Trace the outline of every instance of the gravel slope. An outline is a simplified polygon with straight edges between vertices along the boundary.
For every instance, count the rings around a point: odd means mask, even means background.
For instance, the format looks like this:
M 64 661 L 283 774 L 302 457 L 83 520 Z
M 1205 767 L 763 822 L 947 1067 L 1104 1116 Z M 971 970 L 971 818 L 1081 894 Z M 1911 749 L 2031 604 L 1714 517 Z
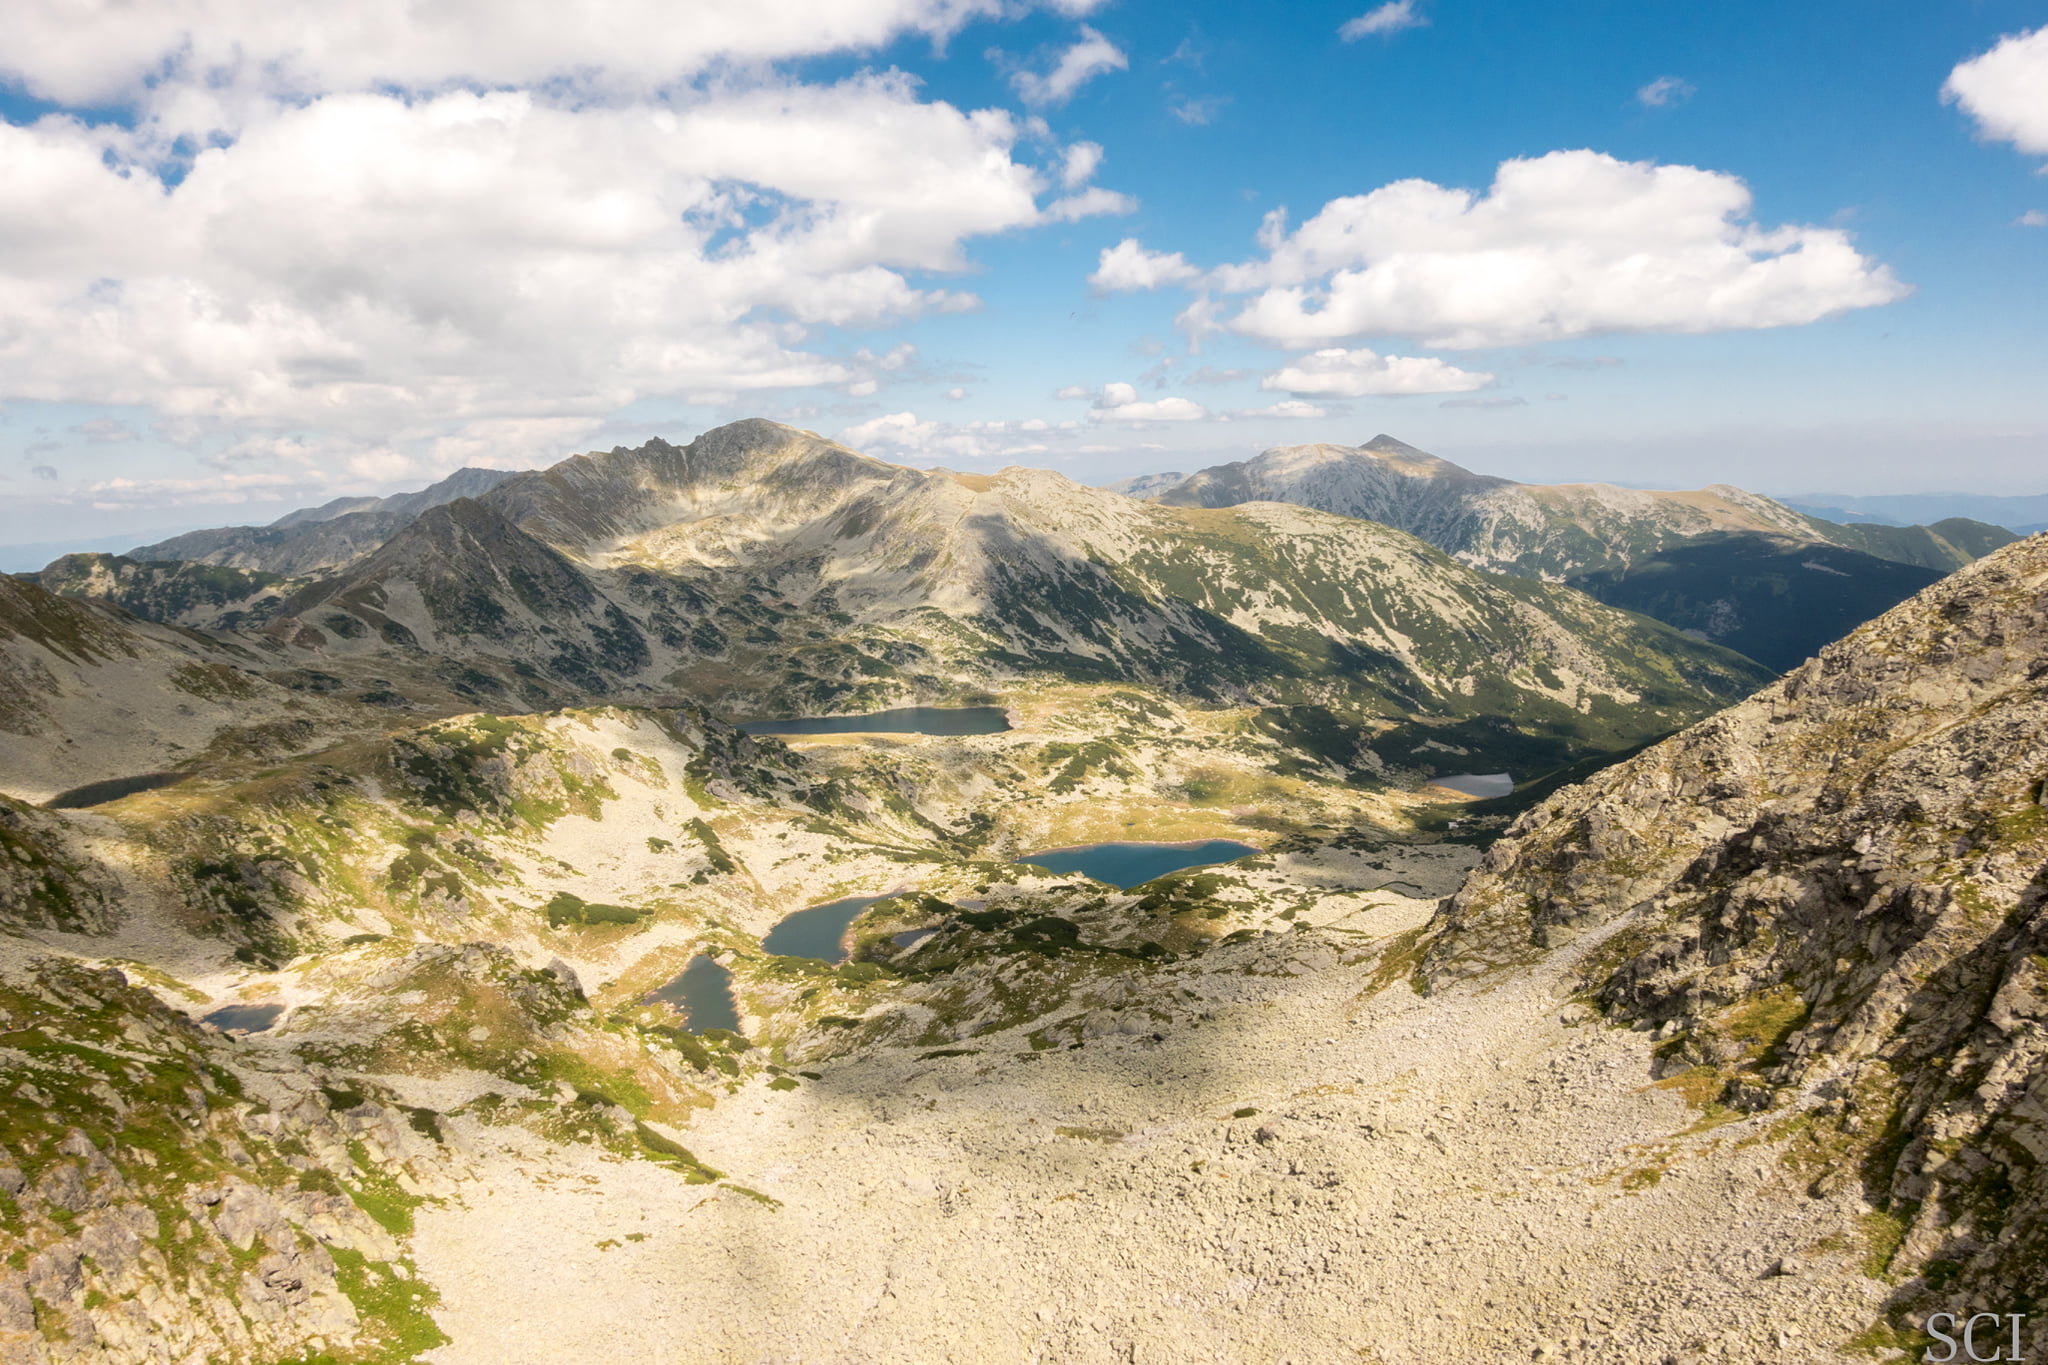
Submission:
M 754 1085 L 702 1117 L 687 1136 L 697 1156 L 780 1205 L 684 1182 L 668 1170 L 474 1130 L 479 1177 L 443 1209 L 421 1211 L 415 1249 L 421 1271 L 444 1295 L 437 1317 L 453 1340 L 433 1361 L 1124 1361 L 1827 1360 L 1875 1315 L 1886 1286 L 1860 1275 L 1862 1205 L 1851 1192 L 1809 1199 L 1750 1120 L 1690 1133 L 1697 1116 L 1673 1090 L 1649 1084 L 1649 1037 L 1588 1024 L 1564 983 L 1597 936 L 1518 975 L 1421 999 L 1401 980 L 1373 993 L 1374 959 L 1339 929 L 1311 928 L 1214 951 L 1180 975 L 1162 1038 L 1113 1032 L 1031 1061 L 1023 1038 L 991 1037 L 977 1056 L 922 1059 L 907 1051 L 850 1059 L 791 1092 Z M 1393 899 L 1344 926 L 1388 935 L 1424 923 L 1432 903 Z

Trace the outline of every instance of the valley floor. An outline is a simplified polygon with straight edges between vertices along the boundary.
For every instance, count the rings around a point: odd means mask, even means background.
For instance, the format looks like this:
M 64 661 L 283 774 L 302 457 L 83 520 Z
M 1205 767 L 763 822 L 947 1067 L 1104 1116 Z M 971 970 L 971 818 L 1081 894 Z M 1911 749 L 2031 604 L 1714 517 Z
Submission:
M 1602 1027 L 1569 999 L 1569 971 L 1590 940 L 1528 972 L 1422 999 L 1399 979 L 1375 989 L 1376 956 L 1356 947 L 1422 925 L 1433 902 L 1383 896 L 1369 910 L 1220 948 L 1157 979 L 1145 1002 L 1159 1017 L 1098 1032 L 1077 1049 L 1034 1053 L 1021 1033 L 978 1038 L 967 1056 L 887 1050 L 825 1064 L 822 1079 L 772 1091 L 764 1074 L 696 1120 L 687 1136 L 697 1157 L 762 1196 L 686 1183 L 669 1168 L 544 1144 L 523 1130 L 468 1127 L 477 1162 L 453 1199 L 418 1211 L 417 1266 L 443 1295 L 436 1316 L 454 1342 L 429 1356 L 441 1365 L 499 1362 L 1238 1361 L 1829 1360 L 1876 1315 L 1888 1286 L 1860 1274 L 1866 1209 L 1853 1191 L 1811 1199 L 1764 1134 L 1773 1116 L 1702 1129 L 1677 1090 L 1649 1083 L 1649 1036 Z

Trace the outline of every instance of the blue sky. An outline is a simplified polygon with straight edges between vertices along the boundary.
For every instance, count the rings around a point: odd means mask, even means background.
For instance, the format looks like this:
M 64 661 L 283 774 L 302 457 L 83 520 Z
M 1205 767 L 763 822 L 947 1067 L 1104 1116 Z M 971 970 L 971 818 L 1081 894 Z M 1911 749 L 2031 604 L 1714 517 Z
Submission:
M 253 0 L 162 0 L 113 15 L 50 2 L 0 59 L 0 544 L 252 520 L 341 494 L 420 485 L 466 462 L 513 467 L 762 413 L 838 436 L 883 458 L 972 469 L 1042 463 L 1088 482 L 1243 457 L 1273 445 L 1393 434 L 1487 473 L 1686 487 L 1720 480 L 1773 492 L 2048 491 L 2048 4 L 1279 5 L 921 0 L 445 5 L 385 0 L 372 24 Z

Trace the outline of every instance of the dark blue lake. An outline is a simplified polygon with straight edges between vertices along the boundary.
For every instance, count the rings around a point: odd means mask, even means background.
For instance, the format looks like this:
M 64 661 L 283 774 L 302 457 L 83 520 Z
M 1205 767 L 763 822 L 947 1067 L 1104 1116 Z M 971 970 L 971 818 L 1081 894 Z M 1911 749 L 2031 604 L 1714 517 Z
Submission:
M 1078 872 L 1123 890 L 1183 868 L 1233 861 L 1263 852 L 1254 846 L 1231 840 L 1211 840 L 1187 844 L 1114 842 L 1044 851 L 1016 860 L 1057 873 Z
M 939 736 L 966 736 L 998 733 L 1011 729 L 1004 708 L 986 706 L 949 708 L 927 707 L 900 708 L 862 715 L 754 720 L 740 723 L 737 728 L 752 735 L 815 735 L 857 733 L 903 733 Z
M 716 1028 L 739 1032 L 739 1020 L 730 990 L 731 974 L 711 958 L 700 954 L 692 959 L 681 974 L 645 998 L 645 1003 L 663 1003 L 679 1010 L 684 1015 L 688 1029 L 699 1033 Z
M 810 958 L 836 963 L 846 960 L 842 940 L 851 923 L 860 913 L 884 897 L 876 896 L 857 896 L 823 904 L 792 913 L 776 924 L 762 941 L 763 950 L 778 955 Z
M 284 1007 L 276 1004 L 257 1005 L 232 1005 L 211 1012 L 203 1016 L 205 1021 L 223 1030 L 234 1029 L 256 1032 L 268 1030 L 284 1014 Z

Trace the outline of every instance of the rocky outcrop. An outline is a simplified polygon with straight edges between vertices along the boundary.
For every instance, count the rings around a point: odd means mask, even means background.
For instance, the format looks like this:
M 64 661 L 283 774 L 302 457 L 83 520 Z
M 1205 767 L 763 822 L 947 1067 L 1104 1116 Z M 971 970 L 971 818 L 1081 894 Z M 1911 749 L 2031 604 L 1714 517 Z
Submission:
M 1764 692 L 1525 813 L 1437 914 L 1417 979 L 1434 988 L 1584 940 L 1583 989 L 1613 1019 L 1656 1032 L 1660 1073 L 1737 1110 L 1783 1109 L 1817 1186 L 1857 1179 L 1901 1229 L 1887 1262 L 1907 1315 L 1964 1300 L 2010 1313 L 2036 1308 L 2048 1279 L 2048 808 L 2048 537 L 2034 536 L 1955 574 L 1857 631 Z
M 425 1320 L 400 1311 L 378 1284 L 406 1275 L 404 1238 L 414 1191 L 447 1187 L 457 1159 L 402 1112 L 339 1088 L 336 1078 L 307 1070 L 278 1073 L 248 1065 L 228 1038 L 196 1026 L 114 972 L 48 959 L 0 983 L 0 1027 L 7 1057 L 0 1126 L 0 1360 L 47 1365 L 63 1362 L 266 1361 L 317 1353 L 372 1355 Z

